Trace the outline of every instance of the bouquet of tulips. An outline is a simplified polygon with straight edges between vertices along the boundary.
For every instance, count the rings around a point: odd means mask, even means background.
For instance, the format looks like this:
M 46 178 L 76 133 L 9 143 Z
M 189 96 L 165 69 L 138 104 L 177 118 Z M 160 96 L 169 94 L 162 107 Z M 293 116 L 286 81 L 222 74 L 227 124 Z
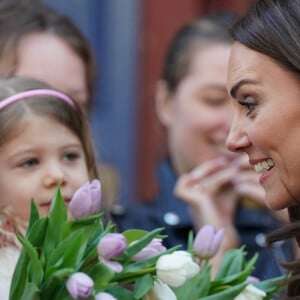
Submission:
M 260 282 L 253 282 L 250 276 L 257 256 L 248 261 L 245 260 L 245 252 L 243 248 L 232 250 L 226 254 L 215 278 L 211 279 L 211 267 L 209 260 L 217 252 L 223 236 L 222 230 L 217 231 L 211 226 L 205 226 L 199 230 L 194 240 L 192 234 L 189 238 L 189 246 L 186 251 L 178 250 L 180 246 L 169 249 L 164 248 L 162 241 L 161 228 L 149 232 L 135 229 L 131 229 L 121 233 L 116 232 L 115 226 L 110 223 L 103 225 L 103 215 L 100 211 L 101 197 L 101 186 L 99 180 L 93 180 L 80 188 L 74 195 L 69 205 L 69 210 L 73 217 L 69 221 L 67 209 L 58 187 L 52 201 L 49 216 L 40 218 L 34 201 L 32 201 L 30 221 L 27 233 L 25 238 L 18 236 L 23 248 L 15 269 L 10 290 L 10 300 L 54 300 L 58 299 L 135 300 L 194 300 L 199 299 L 206 300 L 233 299 L 237 300 L 250 299 L 258 300 L 263 299 L 270 299 L 279 289 L 278 283 L 281 278 Z

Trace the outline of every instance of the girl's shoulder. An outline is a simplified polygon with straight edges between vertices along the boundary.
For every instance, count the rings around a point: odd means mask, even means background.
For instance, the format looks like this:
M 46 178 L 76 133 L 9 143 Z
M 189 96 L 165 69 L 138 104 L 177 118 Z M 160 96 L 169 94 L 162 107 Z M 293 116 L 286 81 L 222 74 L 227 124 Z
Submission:
M 16 236 L 16 232 L 17 232 L 24 236 L 25 232 L 26 225 L 23 221 L 16 219 L 10 211 L 11 210 L 7 209 L 0 208 L 0 250 L 1 248 L 10 247 L 15 247 L 20 250 L 21 246 Z
M 0 298 L 4 300 L 9 299 L 9 291 L 13 273 L 20 253 L 20 250 L 16 247 L 1 247 L 0 250 Z

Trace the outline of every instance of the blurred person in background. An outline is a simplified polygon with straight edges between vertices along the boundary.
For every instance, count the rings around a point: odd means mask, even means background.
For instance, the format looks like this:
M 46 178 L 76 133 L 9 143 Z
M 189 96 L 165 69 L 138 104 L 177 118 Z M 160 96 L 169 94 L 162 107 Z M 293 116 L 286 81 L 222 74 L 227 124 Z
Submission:
M 113 216 L 120 230 L 135 228 L 150 230 L 159 227 L 165 227 L 164 233 L 169 236 L 163 241 L 168 248 L 180 244 L 186 249 L 188 234 L 192 229 L 195 233 L 203 224 L 211 224 L 218 228 L 224 228 L 225 236 L 220 250 L 213 261 L 214 273 L 227 250 L 245 244 L 249 257 L 260 254 L 253 275 L 264 279 L 283 274 L 276 260 L 293 255 L 292 245 L 287 243 L 275 245 L 272 249 L 268 249 L 265 242 L 265 235 L 285 221 L 285 214 L 275 215 L 263 205 L 264 191 L 259 184 L 257 174 L 250 168 L 246 156 L 232 153 L 226 150 L 225 141 L 229 131 L 232 113 L 232 109 L 226 89 L 227 68 L 232 42 L 228 32 L 228 26 L 237 18 L 231 14 L 223 13 L 209 16 L 201 16 L 182 27 L 175 35 L 169 47 L 160 79 L 157 84 L 156 93 L 156 105 L 158 118 L 166 129 L 168 152 L 156 169 L 158 188 L 156 196 L 150 200 L 141 199 L 137 202 L 131 204 L 123 214 Z
M 82 32 L 69 17 L 61 13 L 39 0 L 9 0 L 0 2 L 0 74 L 7 76 L 25 76 L 43 81 L 50 85 L 54 88 L 58 89 L 74 98 L 84 109 L 88 114 L 91 112 L 93 104 L 93 95 L 96 83 L 96 62 L 89 42 Z M 99 174 L 102 184 L 103 196 L 108 207 L 117 202 L 118 196 L 119 176 L 117 171 L 112 167 L 101 162 L 99 164 Z

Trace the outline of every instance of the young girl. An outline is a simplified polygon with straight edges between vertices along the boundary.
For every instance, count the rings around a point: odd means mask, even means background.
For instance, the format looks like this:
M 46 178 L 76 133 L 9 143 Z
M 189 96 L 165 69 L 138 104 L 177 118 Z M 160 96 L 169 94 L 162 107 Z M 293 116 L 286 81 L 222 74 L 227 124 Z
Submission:
M 15 236 L 15 231 L 24 235 L 30 212 L 30 202 L 34 197 L 41 217 L 49 212 L 51 200 L 58 183 L 61 183 L 61 192 L 66 202 L 70 201 L 74 192 L 83 184 L 93 178 L 97 178 L 94 155 L 87 121 L 79 106 L 68 96 L 51 88 L 47 85 L 36 80 L 17 77 L 13 78 L 0 79 L 0 193 L 1 197 L 0 202 L 0 299 L 8 299 L 10 281 L 20 248 Z

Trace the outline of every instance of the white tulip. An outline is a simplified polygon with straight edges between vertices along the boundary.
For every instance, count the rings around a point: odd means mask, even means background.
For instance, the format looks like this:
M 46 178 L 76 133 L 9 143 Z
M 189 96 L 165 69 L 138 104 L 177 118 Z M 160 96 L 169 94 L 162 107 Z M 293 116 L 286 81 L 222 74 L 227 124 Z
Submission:
M 182 251 L 176 251 L 171 254 L 167 254 L 162 256 L 158 259 L 156 264 L 157 274 L 159 278 L 167 284 L 172 287 L 178 287 L 184 284 L 186 280 L 193 277 L 198 273 L 200 269 L 198 265 L 193 261 L 192 256 L 188 252 Z
M 263 291 L 255 287 L 254 285 L 250 284 L 242 291 L 242 293 L 238 295 L 238 296 L 233 299 L 236 300 L 263 300 L 263 299 L 266 295 L 267 294 Z
M 145 295 L 144 300 L 167 300 L 165 299 L 172 300 L 177 300 L 177 298 L 176 296 L 169 286 L 163 282 L 159 279 L 155 281 L 154 284 L 153 288 Z

